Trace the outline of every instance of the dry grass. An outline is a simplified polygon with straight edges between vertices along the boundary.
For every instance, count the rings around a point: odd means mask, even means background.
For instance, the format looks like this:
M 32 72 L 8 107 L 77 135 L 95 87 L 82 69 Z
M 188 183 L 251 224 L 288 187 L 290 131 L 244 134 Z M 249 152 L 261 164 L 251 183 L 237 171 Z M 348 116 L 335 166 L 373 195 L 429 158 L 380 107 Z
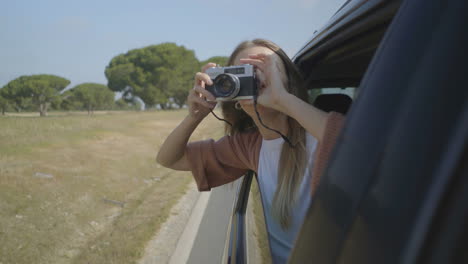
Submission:
M 192 180 L 190 174 L 177 172 L 162 168 L 154 162 L 155 155 L 163 140 L 185 115 L 186 111 L 165 112 L 115 112 L 98 114 L 90 117 L 84 114 L 57 114 L 42 118 L 31 116 L 14 116 L 0 117 L 0 263 L 133 263 L 142 255 L 146 243 L 165 220 L 172 205 L 181 197 Z M 219 137 L 222 133 L 222 124 L 210 116 L 194 134 L 193 139 Z M 51 175 L 51 179 L 40 176 Z

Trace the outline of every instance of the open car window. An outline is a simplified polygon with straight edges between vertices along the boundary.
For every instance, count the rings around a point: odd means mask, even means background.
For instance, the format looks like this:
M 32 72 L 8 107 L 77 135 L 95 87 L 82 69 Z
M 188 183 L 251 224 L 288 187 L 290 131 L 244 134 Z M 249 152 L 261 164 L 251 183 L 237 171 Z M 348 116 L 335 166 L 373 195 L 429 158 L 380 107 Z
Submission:
M 309 98 L 309 102 L 316 107 L 324 111 L 328 112 L 332 111 L 342 113 L 340 114 L 346 115 L 352 104 L 357 95 L 357 89 L 354 87 L 332 88 L 323 88 L 309 89 L 308 92 Z

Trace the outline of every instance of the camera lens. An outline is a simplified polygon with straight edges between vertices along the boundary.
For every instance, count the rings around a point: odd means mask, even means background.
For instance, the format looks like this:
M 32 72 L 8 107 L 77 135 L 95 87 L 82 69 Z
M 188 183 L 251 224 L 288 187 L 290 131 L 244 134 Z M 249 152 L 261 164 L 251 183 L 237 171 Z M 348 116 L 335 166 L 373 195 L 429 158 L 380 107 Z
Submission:
M 220 87 L 219 85 L 220 90 L 224 93 L 230 93 L 230 91 L 231 91 L 233 87 L 233 83 L 230 81 L 225 79 L 220 82 Z
M 225 74 L 221 74 L 216 77 L 214 81 L 214 91 L 216 95 L 214 96 L 219 97 L 221 97 L 227 100 L 234 98 L 238 93 L 240 88 L 240 85 L 238 77 L 232 74 L 226 73 Z

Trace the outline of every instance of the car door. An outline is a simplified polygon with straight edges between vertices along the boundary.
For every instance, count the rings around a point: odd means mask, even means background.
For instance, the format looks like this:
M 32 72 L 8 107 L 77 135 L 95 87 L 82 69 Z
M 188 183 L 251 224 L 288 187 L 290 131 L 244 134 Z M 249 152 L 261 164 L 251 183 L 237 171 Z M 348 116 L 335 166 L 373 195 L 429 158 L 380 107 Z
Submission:
M 264 214 L 263 210 L 263 206 L 256 176 L 251 170 L 244 176 L 238 189 L 228 230 L 228 241 L 226 241 L 222 263 L 252 263 L 259 264 L 266 263 L 271 263 L 271 255 Z
M 465 247 L 462 243 L 466 241 L 467 198 L 466 193 L 466 177 L 468 90 L 466 82 L 468 35 L 467 2 L 462 0 L 439 1 L 435 0 L 412 0 L 403 2 L 387 30 L 360 83 L 357 97 L 348 115 L 345 127 L 322 179 L 302 229 L 289 263 L 303 263 L 313 261 L 319 263 L 461 263 L 458 259 L 466 259 Z M 315 62 L 299 57 L 297 61 L 303 69 L 314 70 Z

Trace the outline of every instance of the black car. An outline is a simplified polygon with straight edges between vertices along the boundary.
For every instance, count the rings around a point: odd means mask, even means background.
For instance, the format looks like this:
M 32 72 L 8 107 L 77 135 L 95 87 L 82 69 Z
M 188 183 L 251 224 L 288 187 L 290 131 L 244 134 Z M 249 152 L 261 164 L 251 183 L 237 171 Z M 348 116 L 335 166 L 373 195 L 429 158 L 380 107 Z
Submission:
M 323 29 L 315 33 L 311 41 L 293 58 L 305 77 L 314 105 L 327 111 L 339 111 L 346 114 L 346 123 L 316 193 L 288 263 L 468 263 L 468 86 L 463 78 L 468 77 L 468 0 L 409 0 L 403 1 L 357 0 L 346 2 Z M 250 188 L 256 177 L 248 175 L 243 178 L 231 223 L 230 242 L 226 248 L 225 263 L 270 262 L 267 251 L 268 247 L 258 203 L 259 196 Z M 249 203 L 256 212 L 249 214 Z

